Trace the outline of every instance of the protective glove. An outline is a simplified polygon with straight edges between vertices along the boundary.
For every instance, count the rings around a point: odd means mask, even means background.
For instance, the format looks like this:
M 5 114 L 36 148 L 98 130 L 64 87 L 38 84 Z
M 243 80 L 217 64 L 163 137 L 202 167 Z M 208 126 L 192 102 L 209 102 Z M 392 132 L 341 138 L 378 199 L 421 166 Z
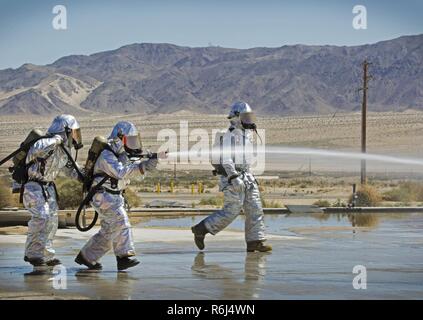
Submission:
M 144 173 L 147 171 L 152 171 L 156 168 L 158 163 L 158 159 L 156 158 L 151 158 L 146 161 L 141 162 L 140 165 L 140 170 Z
M 243 191 L 245 186 L 243 180 L 239 177 L 238 177 L 231 179 L 231 182 L 230 182 L 235 192 L 241 192 Z

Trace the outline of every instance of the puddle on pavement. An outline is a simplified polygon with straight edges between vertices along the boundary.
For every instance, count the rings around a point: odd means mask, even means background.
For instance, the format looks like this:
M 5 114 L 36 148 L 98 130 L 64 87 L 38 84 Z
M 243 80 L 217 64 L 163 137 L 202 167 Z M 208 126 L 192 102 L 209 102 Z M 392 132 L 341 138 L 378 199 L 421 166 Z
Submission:
M 356 215 L 354 219 L 348 215 L 266 215 L 265 222 L 269 233 L 280 235 L 302 235 L 304 241 L 270 239 L 274 249 L 271 254 L 247 254 L 241 237 L 215 242 L 206 237 L 206 251 L 200 254 L 192 242 L 171 242 L 140 241 L 135 243 L 141 265 L 124 273 L 116 272 L 116 262 L 112 252 L 108 254 L 101 261 L 104 267 L 102 272 L 86 272 L 76 266 L 73 260 L 79 248 L 85 243 L 86 239 L 77 237 L 57 242 L 57 254 L 67 268 L 67 290 L 55 290 L 49 277 L 25 277 L 24 273 L 30 271 L 30 267 L 22 261 L 23 244 L 0 244 L 0 298 L 13 298 L 110 299 L 314 299 L 326 299 L 423 298 L 423 214 L 388 214 Z M 183 228 L 190 233 L 189 227 L 205 217 L 184 217 L 180 218 L 144 218 L 135 228 L 146 227 L 169 228 L 169 237 L 173 236 L 171 228 Z M 354 290 L 351 284 L 354 276 L 352 270 L 357 264 L 367 267 L 367 290 Z M 244 217 L 240 216 L 230 225 L 230 229 L 242 231 L 244 227 Z

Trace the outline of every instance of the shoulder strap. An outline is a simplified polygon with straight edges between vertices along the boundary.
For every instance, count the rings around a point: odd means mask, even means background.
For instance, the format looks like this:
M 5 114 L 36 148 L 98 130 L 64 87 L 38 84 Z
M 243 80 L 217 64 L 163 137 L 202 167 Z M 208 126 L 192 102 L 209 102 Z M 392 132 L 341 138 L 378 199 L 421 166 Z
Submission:
M 92 184 L 95 178 L 102 177 L 103 177 L 103 180 L 94 187 L 95 188 L 99 187 L 103 184 L 108 180 L 110 179 L 112 188 L 116 188 L 118 183 L 118 180 L 107 175 L 107 174 L 103 172 L 101 173 L 94 174 L 92 175 L 91 184 Z M 110 146 L 111 145 L 106 145 L 102 151 L 99 154 L 96 160 L 96 162 L 97 162 L 100 155 L 104 150 L 107 150 L 113 153 L 113 154 L 118 160 L 119 156 Z

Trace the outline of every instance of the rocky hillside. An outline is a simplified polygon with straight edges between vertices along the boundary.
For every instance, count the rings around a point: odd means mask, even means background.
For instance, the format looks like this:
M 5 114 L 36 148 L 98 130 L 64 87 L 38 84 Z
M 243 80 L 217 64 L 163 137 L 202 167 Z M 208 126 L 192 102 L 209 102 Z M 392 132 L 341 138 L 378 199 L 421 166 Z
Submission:
M 259 113 L 280 115 L 328 113 L 338 111 L 353 111 L 360 107 L 360 96 L 357 90 L 361 84 L 361 63 L 366 58 L 371 62 L 370 71 L 374 78 L 370 84 L 369 107 L 374 111 L 414 109 L 423 109 L 423 35 L 402 37 L 369 45 L 347 47 L 294 45 L 275 48 L 232 49 L 217 47 L 191 48 L 167 44 L 132 44 L 115 50 L 88 55 L 75 55 L 64 57 L 49 65 L 41 66 L 26 64 L 17 69 L 0 70 L 0 114 L 44 114 L 66 112 L 81 114 L 97 112 L 108 113 L 166 113 L 181 110 L 191 110 L 199 112 L 217 113 L 227 109 L 228 104 L 236 100 L 247 100 Z

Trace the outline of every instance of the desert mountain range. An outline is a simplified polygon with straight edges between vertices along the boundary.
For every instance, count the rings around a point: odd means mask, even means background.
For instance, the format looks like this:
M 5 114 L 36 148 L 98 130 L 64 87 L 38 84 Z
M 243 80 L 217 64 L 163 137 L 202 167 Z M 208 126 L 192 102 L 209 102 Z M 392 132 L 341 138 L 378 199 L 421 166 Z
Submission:
M 234 49 L 218 47 L 184 47 L 171 44 L 155 44 L 147 43 L 127 45 L 115 50 L 86 55 L 69 55 L 45 66 L 25 64 L 16 69 L 0 70 L 0 115 L 21 114 L 46 114 L 63 112 L 76 114 L 93 113 L 167 113 L 186 110 L 204 113 L 226 112 L 228 105 L 237 100 L 246 100 L 259 114 L 268 115 L 272 114 L 279 115 L 317 114 L 336 112 L 353 111 L 360 109 L 360 94 L 358 89 L 361 85 L 362 63 L 366 58 L 371 64 L 369 70 L 373 78 L 369 86 L 369 110 L 382 111 L 414 109 L 423 110 L 423 35 L 406 36 L 373 44 L 356 46 L 328 46 L 292 45 L 273 48 Z

